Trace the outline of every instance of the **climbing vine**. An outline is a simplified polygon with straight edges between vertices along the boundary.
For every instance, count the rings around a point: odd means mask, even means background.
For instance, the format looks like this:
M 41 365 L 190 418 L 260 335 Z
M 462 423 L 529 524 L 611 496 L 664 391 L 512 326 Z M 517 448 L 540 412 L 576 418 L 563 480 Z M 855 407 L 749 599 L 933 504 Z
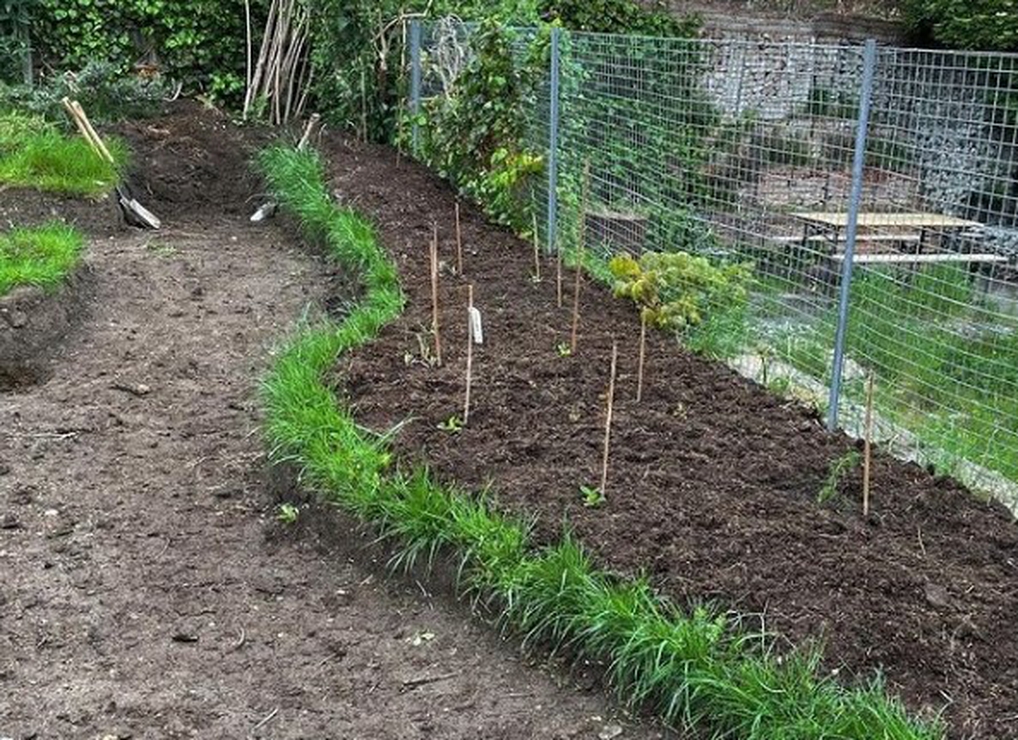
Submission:
M 507 29 L 496 21 L 484 21 L 470 36 L 465 65 L 450 89 L 429 99 L 425 104 L 423 136 L 418 155 L 442 176 L 454 182 L 465 193 L 483 205 L 493 218 L 522 232 L 530 226 L 528 187 L 531 177 L 543 171 L 544 160 L 539 153 L 528 149 L 526 140 L 527 112 L 536 105 L 536 92 L 548 69 L 548 32 L 541 32 L 528 46 L 521 59 L 514 51 L 514 43 L 520 42 L 519 33 Z

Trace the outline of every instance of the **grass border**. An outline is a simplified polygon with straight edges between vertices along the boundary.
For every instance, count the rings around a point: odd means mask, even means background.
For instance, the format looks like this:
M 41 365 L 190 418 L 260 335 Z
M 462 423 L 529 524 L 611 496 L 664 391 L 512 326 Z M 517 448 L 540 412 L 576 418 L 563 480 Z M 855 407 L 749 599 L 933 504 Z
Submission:
M 382 327 L 401 313 L 404 301 L 395 267 L 378 243 L 372 226 L 359 214 L 331 203 L 321 161 L 315 153 L 276 145 L 262 152 L 258 163 L 280 203 L 297 217 L 308 237 L 324 242 L 329 258 L 360 274 L 365 292 L 342 321 L 325 320 L 301 330 L 278 355 L 261 388 L 266 414 L 265 430 L 273 461 L 296 464 L 302 480 L 395 546 L 394 564 L 408 567 L 444 552 L 459 560 L 461 587 L 494 605 L 505 627 L 518 631 L 528 643 L 539 643 L 605 664 L 607 679 L 623 701 L 714 738 L 745 738 L 753 740 L 832 739 L 938 740 L 945 735 L 941 720 L 912 718 L 897 699 L 887 695 L 879 678 L 848 688 L 820 672 L 820 648 L 809 645 L 778 656 L 767 637 L 744 630 L 737 618 L 702 605 L 687 612 L 654 593 L 647 579 L 623 579 L 598 569 L 580 543 L 567 534 L 560 543 L 538 548 L 527 522 L 501 513 L 485 499 L 440 484 L 424 469 L 407 471 L 396 468 L 383 440 L 359 428 L 350 411 L 322 380 L 342 353 L 368 343 Z
M 50 293 L 61 285 L 79 266 L 83 258 L 86 240 L 83 234 L 73 227 L 62 222 L 54 220 L 34 227 L 19 227 L 0 233 L 0 299 L 19 287 L 35 287 Z

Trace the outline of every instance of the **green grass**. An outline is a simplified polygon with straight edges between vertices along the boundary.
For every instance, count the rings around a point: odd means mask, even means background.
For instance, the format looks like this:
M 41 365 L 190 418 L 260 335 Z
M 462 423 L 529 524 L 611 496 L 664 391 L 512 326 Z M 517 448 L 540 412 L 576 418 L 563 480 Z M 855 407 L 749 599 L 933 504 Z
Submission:
M 1013 369 L 1018 366 L 1018 320 L 983 307 L 965 267 L 935 264 L 907 276 L 899 268 L 859 270 L 852 284 L 846 350 L 848 358 L 874 372 L 877 383 L 876 406 L 882 415 L 911 431 L 944 463 L 939 466 L 949 472 L 951 460 L 965 459 L 990 468 L 1018 482 L 1018 380 Z M 830 356 L 838 310 L 834 305 L 810 327 L 773 340 L 775 353 L 800 370 L 827 383 L 830 376 Z M 862 383 L 845 384 L 846 396 L 856 403 L 865 402 Z
M 128 160 L 127 150 L 123 142 L 115 138 L 104 139 L 117 164 L 110 164 L 94 152 L 81 136 L 68 137 L 61 133 L 57 128 L 40 117 L 9 112 L 0 114 L 0 184 L 36 189 L 48 192 L 80 196 L 96 196 L 110 191 L 118 181 L 120 173 Z
M 407 567 L 432 561 L 440 552 L 459 558 L 461 584 L 476 596 L 499 606 L 505 627 L 516 630 L 531 644 L 566 650 L 574 656 L 603 662 L 610 682 L 624 702 L 656 711 L 667 722 L 699 729 L 711 737 L 768 740 L 815 738 L 933 740 L 944 737 L 940 722 L 912 719 L 897 700 L 888 697 L 878 681 L 848 688 L 837 683 L 819 669 L 819 649 L 808 647 L 779 656 L 771 650 L 772 641 L 743 629 L 736 618 L 706 606 L 683 610 L 657 595 L 646 579 L 625 580 L 599 570 L 583 547 L 568 533 L 560 543 L 539 547 L 533 540 L 528 522 L 501 513 L 488 500 L 438 483 L 425 469 L 405 471 L 395 466 L 383 440 L 364 431 L 323 379 L 342 353 L 364 344 L 402 311 L 403 302 L 394 267 L 378 245 L 371 226 L 355 213 L 331 204 L 321 165 L 315 154 L 278 147 L 264 151 L 259 162 L 279 200 L 298 217 L 309 236 L 324 242 L 331 257 L 363 277 L 364 297 L 340 323 L 326 320 L 303 327 L 277 357 L 263 387 L 267 434 L 274 462 L 288 461 L 300 468 L 302 481 L 377 531 L 395 546 L 394 564 Z
M 40 227 L 16 229 L 0 236 L 0 297 L 20 285 L 33 285 L 51 289 L 61 283 L 80 261 L 85 241 L 79 232 L 61 222 L 53 222 Z

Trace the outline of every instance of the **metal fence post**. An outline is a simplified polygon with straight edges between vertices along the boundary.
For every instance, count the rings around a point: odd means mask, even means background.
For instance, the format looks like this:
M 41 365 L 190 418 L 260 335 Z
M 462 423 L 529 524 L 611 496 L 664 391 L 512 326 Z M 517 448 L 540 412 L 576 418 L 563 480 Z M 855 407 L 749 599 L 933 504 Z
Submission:
M 557 249 L 558 165 L 558 133 L 560 117 L 560 41 L 561 29 L 557 27 L 552 29 L 551 40 L 550 99 L 549 120 L 548 192 L 547 211 L 547 252 L 553 252 Z
M 833 431 L 837 428 L 843 375 L 844 355 L 855 250 L 862 193 L 866 146 L 873 89 L 876 54 L 876 42 L 871 39 L 865 43 L 863 70 L 853 164 L 852 181 L 846 227 L 846 243 L 840 283 L 838 319 L 833 358 L 827 422 L 829 430 Z
M 410 107 L 412 118 L 412 153 L 417 156 L 419 141 L 419 125 L 418 121 L 421 101 L 421 24 L 419 20 L 413 19 L 410 26 L 410 55 L 411 69 L 410 92 Z

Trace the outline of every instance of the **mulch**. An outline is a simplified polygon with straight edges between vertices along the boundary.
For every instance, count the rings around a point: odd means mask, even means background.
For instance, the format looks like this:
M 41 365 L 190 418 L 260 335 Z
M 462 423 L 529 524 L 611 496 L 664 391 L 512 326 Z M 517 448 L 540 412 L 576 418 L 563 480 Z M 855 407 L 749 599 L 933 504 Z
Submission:
M 532 247 L 489 223 L 475 207 L 463 204 L 464 275 L 455 274 L 454 190 L 414 163 L 397 162 L 392 150 L 349 142 L 336 135 L 324 140 L 338 197 L 372 217 L 397 264 L 408 301 L 406 313 L 369 346 L 343 359 L 335 372 L 362 424 L 381 432 L 401 424 L 392 444 L 404 463 L 426 462 L 442 478 L 475 490 L 490 489 L 502 508 L 536 517 L 538 539 L 552 541 L 568 526 L 591 548 L 600 564 L 622 574 L 647 573 L 660 591 L 684 604 L 707 600 L 747 615 L 790 645 L 816 639 L 825 645 L 825 668 L 847 681 L 884 672 L 890 687 L 916 712 L 944 710 L 951 738 L 1001 738 L 1013 732 L 1018 718 L 1018 527 L 1003 506 L 978 500 L 958 483 L 878 452 L 873 463 L 872 513 L 861 517 L 861 472 L 846 475 L 834 500 L 822 506 L 816 500 L 831 465 L 856 443 L 826 430 L 815 412 L 773 395 L 721 364 L 690 354 L 662 333 L 649 336 L 643 401 L 635 403 L 639 322 L 633 305 L 584 280 L 578 351 L 562 357 L 556 347 L 570 341 L 572 274 L 567 272 L 565 307 L 556 306 L 555 263 L 544 262 L 542 283 L 532 281 Z M 585 507 L 579 487 L 599 485 L 608 371 L 613 341 L 620 353 L 607 502 L 596 508 Z M 485 345 L 475 348 L 473 401 L 468 426 L 457 434 L 440 428 L 445 420 L 463 415 L 466 344 L 466 286 L 470 283 L 484 318 Z M 432 340 L 428 245 L 434 220 L 440 228 L 443 367 L 425 362 Z

